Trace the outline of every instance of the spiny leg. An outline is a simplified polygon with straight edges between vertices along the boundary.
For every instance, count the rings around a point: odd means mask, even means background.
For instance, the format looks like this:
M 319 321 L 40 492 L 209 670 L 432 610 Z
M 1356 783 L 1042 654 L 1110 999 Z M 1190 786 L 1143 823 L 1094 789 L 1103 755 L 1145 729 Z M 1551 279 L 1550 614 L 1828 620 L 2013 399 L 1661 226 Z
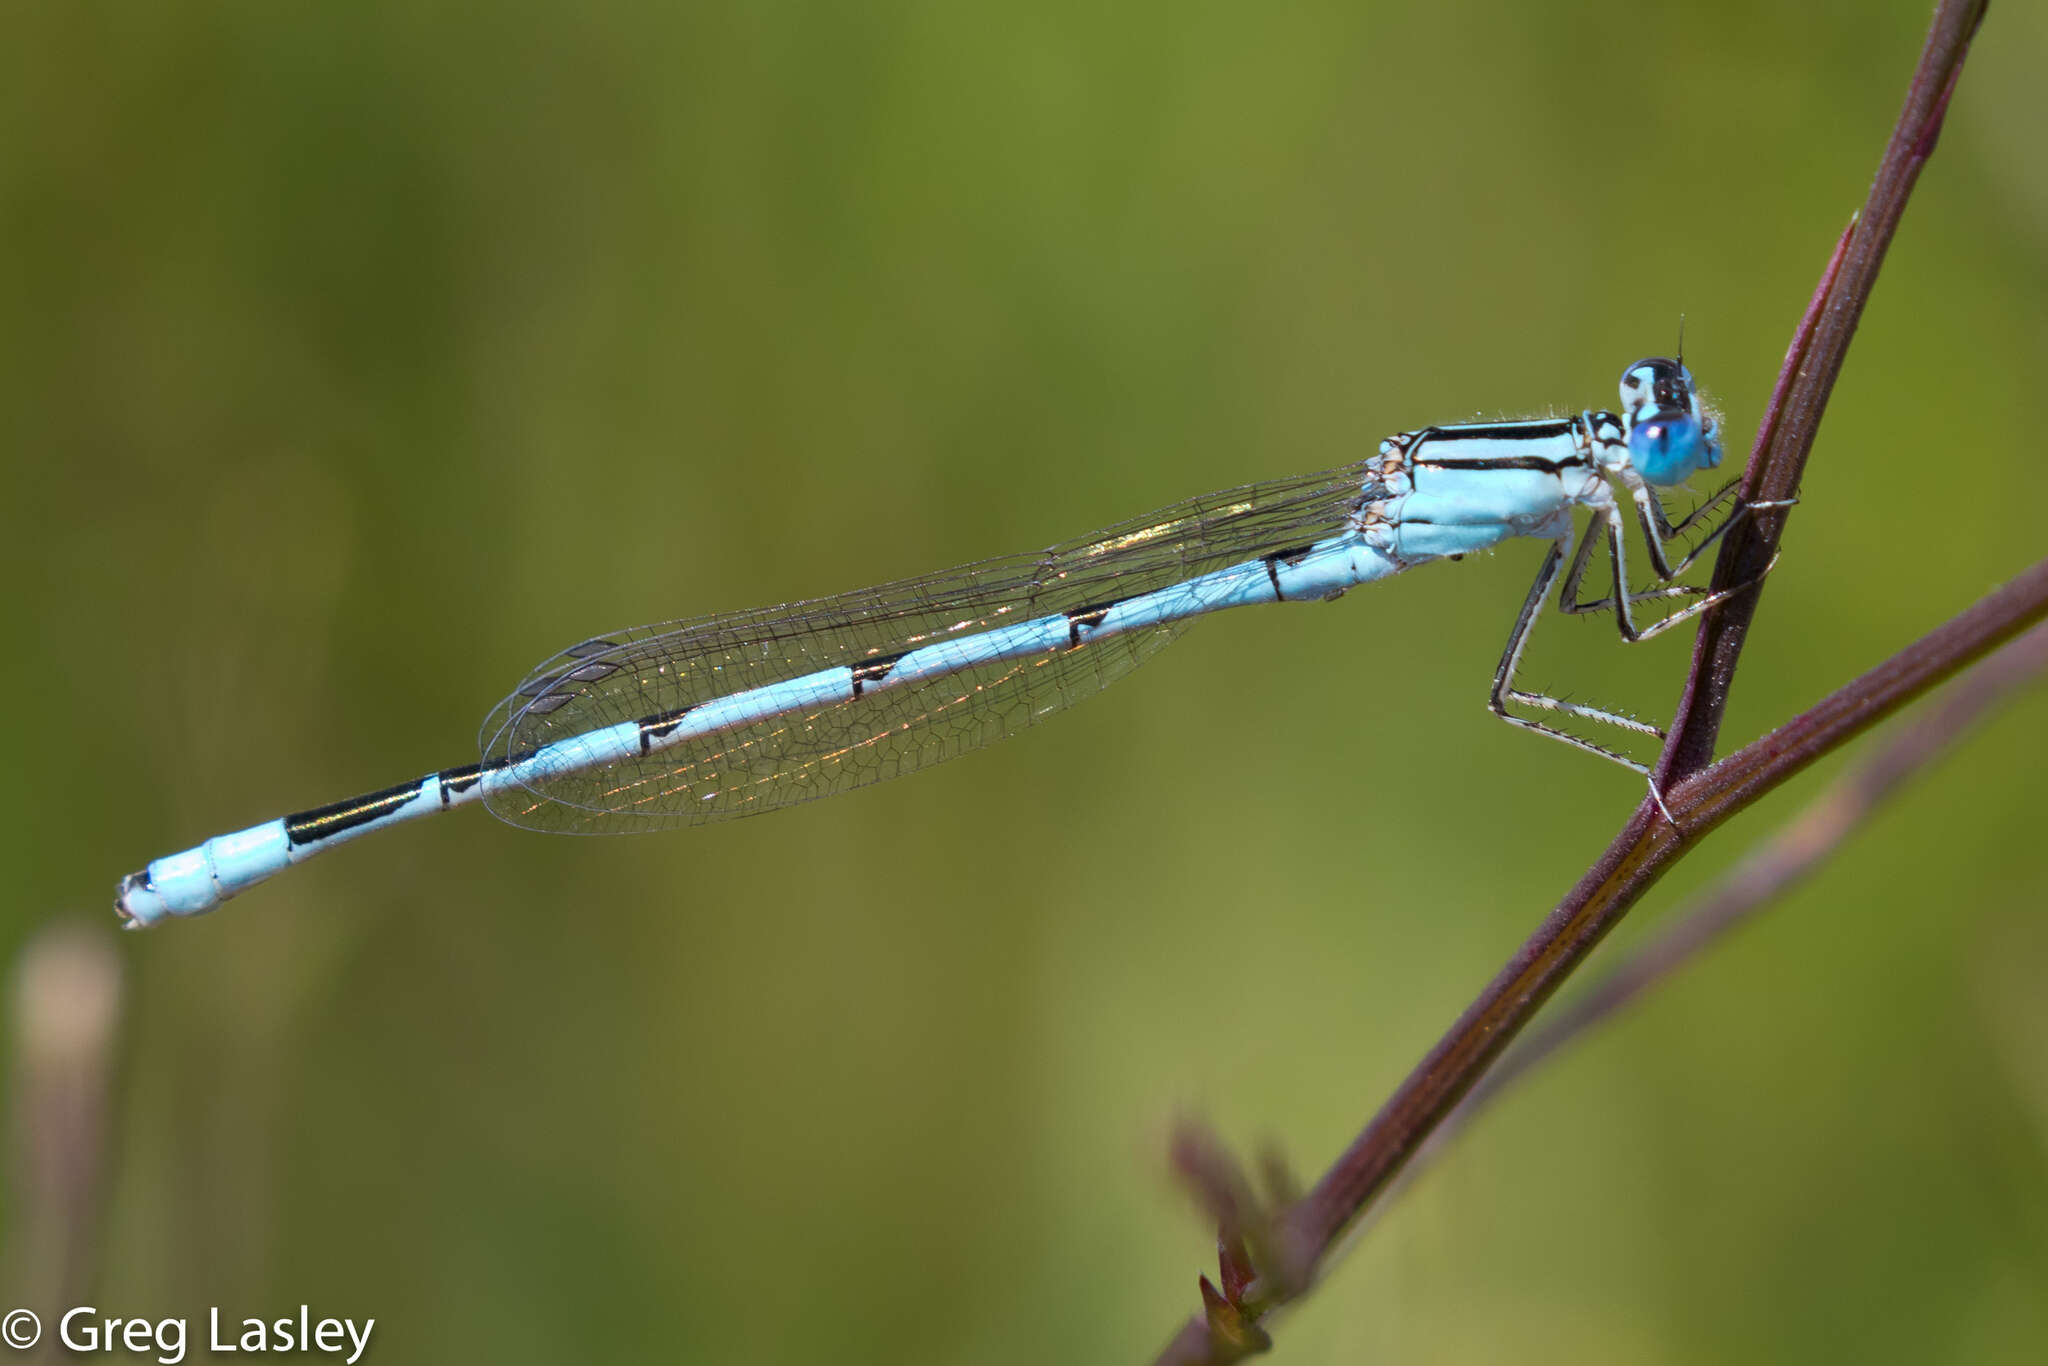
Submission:
M 1729 516 L 1675 564 L 1666 561 L 1664 541 L 1679 535 L 1731 495 L 1739 483 L 1731 480 L 1675 526 L 1670 523 L 1654 490 L 1644 486 L 1634 491 L 1638 520 L 1660 579 L 1670 579 L 1682 573 L 1738 521 L 1758 510 L 1790 506 L 1794 500 L 1739 504 Z M 1702 586 L 1667 582 L 1656 588 L 1626 594 L 1629 604 L 1685 598 L 1703 599 L 1639 631 L 1630 620 L 1621 626 L 1621 636 L 1630 643 L 1648 639 L 1693 617 L 1757 582 L 1761 578 L 1714 595 Z M 1612 610 L 1616 601 L 1612 594 L 1586 603 L 1577 598 L 1593 544 L 1590 535 L 1575 559 L 1558 601 L 1559 611 L 1574 615 Z M 1622 562 L 1625 551 L 1619 543 L 1620 527 L 1612 529 L 1616 563 Z
M 1627 605 L 1638 597 L 1627 592 L 1622 522 L 1618 509 L 1611 503 L 1597 508 L 1574 558 L 1559 597 L 1560 606 L 1568 611 L 1577 606 L 1574 595 L 1599 537 L 1603 536 L 1609 548 L 1617 591 L 1612 601 L 1621 603 L 1616 612 L 1625 640 L 1639 638 Z M 1508 689 L 1507 698 L 1540 709 L 1556 711 L 1662 739 L 1663 730 L 1604 708 L 1570 702 L 1543 694 Z M 1533 627 L 1533 614 L 1524 622 L 1517 622 L 1524 644 Z M 1642 767 L 1624 759 L 1633 769 Z M 1520 648 L 1514 650 L 1518 666 Z
M 1661 580 L 1668 580 L 1682 572 L 1742 514 L 1741 506 L 1675 566 L 1667 563 L 1663 543 L 1680 536 L 1730 498 L 1739 486 L 1739 481 L 1729 481 L 1676 524 L 1671 523 L 1661 501 L 1647 484 L 1638 484 L 1632 491 L 1647 546 Z M 1559 598 L 1559 610 L 1571 616 L 1613 610 L 1616 599 L 1612 593 L 1592 601 L 1580 602 L 1579 594 L 1595 540 L 1589 535 L 1580 545 Z M 1657 588 L 1626 594 L 1629 604 L 1702 596 L 1707 590 L 1692 585 L 1667 583 Z
M 1684 591 L 1671 596 L 1705 594 L 1692 603 L 1647 627 L 1638 629 L 1624 617 L 1621 623 L 1621 634 L 1626 643 L 1634 644 L 1651 639 L 1674 627 L 1686 622 L 1742 593 L 1758 586 L 1776 564 L 1775 556 L 1761 573 L 1726 590 L 1712 592 L 1689 586 L 1679 585 Z M 1631 596 L 1630 601 L 1640 601 L 1642 596 Z
M 1572 531 L 1568 528 L 1551 545 L 1521 609 L 1494 676 L 1488 707 L 1501 719 L 1614 762 L 1645 778 L 1652 801 L 1675 829 L 1678 824 L 1647 766 L 1564 730 L 1510 713 L 1508 702 L 1564 713 L 1664 740 L 1664 730 L 1615 713 L 1513 688 L 1513 682 L 1543 603 L 1564 570 L 1566 557 L 1572 550 Z M 1761 582 L 1761 576 L 1721 593 L 1711 594 L 1670 617 L 1638 632 L 1627 611 L 1627 604 L 1656 594 L 1634 595 L 1627 593 L 1621 513 L 1611 504 L 1597 511 L 1594 522 L 1571 560 L 1571 569 L 1560 592 L 1560 608 L 1574 611 L 1576 589 L 1589 561 L 1594 536 L 1604 531 L 1613 557 L 1618 591 L 1611 600 L 1621 604 L 1616 616 L 1625 642 L 1632 643 L 1647 639 Z M 1604 604 L 1584 604 L 1578 610 L 1591 610 Z
M 1566 615 L 1588 614 L 1612 610 L 1616 600 L 1613 594 L 1588 602 L 1580 602 L 1578 595 L 1597 539 L 1590 533 L 1581 541 L 1559 595 L 1557 608 Z M 1673 584 L 1626 595 L 1630 604 L 1701 595 L 1708 591 L 1691 585 Z
M 1510 702 L 1596 721 L 1664 740 L 1664 730 L 1609 711 L 1513 688 L 1513 682 L 1544 601 L 1563 574 L 1558 607 L 1571 614 L 1614 608 L 1620 633 L 1627 644 L 1647 640 L 1760 583 L 1763 575 L 1717 594 L 1689 585 L 1667 585 L 1638 594 L 1627 590 L 1624 518 L 1613 502 L 1597 509 L 1585 537 L 1574 554 L 1570 527 L 1552 543 L 1518 615 L 1494 677 L 1488 708 L 1503 720 L 1612 761 L 1646 778 L 1652 799 L 1669 823 L 1677 823 L 1646 765 L 1568 732 L 1509 712 Z M 1608 597 L 1591 603 L 1579 603 L 1577 594 L 1594 548 L 1594 537 L 1604 534 L 1609 548 L 1616 590 Z M 1731 482 L 1673 529 L 1654 496 L 1645 486 L 1637 502 L 1654 558 L 1663 563 L 1658 534 L 1651 528 L 1649 507 L 1662 527 L 1676 536 L 1736 487 Z M 1698 601 L 1644 629 L 1636 628 L 1628 606 L 1638 602 L 1704 594 Z M 1750 507 L 1739 504 L 1735 513 L 1663 577 L 1676 576 Z M 1767 503 L 1755 507 L 1777 507 L 1785 504 Z
M 1513 681 L 1545 598 L 1563 573 L 1559 607 L 1567 612 L 1595 610 L 1621 601 L 1616 623 L 1625 642 L 1635 643 L 1648 639 L 1754 585 L 1744 584 L 1720 594 L 1711 594 L 1647 628 L 1637 628 L 1625 604 L 1650 598 L 1677 595 L 1666 588 L 1639 595 L 1627 592 L 1624 525 L 1620 510 L 1612 504 L 1596 510 L 1585 539 L 1571 555 L 1569 572 L 1564 565 L 1572 544 L 1569 531 L 1554 541 L 1519 615 L 1497 670 L 1489 706 L 1502 719 L 1593 752 L 1640 773 L 1648 773 L 1643 765 L 1575 735 L 1507 712 L 1508 703 L 1569 715 L 1662 740 L 1666 734 L 1661 728 L 1602 708 L 1514 688 Z M 1575 594 L 1599 537 L 1607 542 L 1618 593 L 1600 603 L 1578 604 Z
M 1615 585 L 1617 628 L 1624 641 L 1632 644 L 1651 639 L 1756 586 L 1775 564 L 1775 559 L 1755 578 L 1719 592 L 1705 592 L 1687 585 L 1672 585 L 1672 596 L 1690 596 L 1703 593 L 1696 601 L 1645 628 L 1637 628 L 1627 604 L 1641 599 L 1627 590 L 1624 524 L 1618 508 L 1611 505 L 1596 511 L 1596 524 L 1604 521 Z M 1733 516 L 1717 530 L 1716 536 L 1735 520 Z M 1692 560 L 1690 556 L 1672 572 L 1677 572 Z M 1560 607 L 1568 612 L 1573 608 L 1561 600 Z M 1589 526 L 1589 539 L 1595 531 Z
M 1509 712 L 1509 702 L 1611 723 L 1625 729 L 1662 738 L 1661 730 L 1613 713 L 1515 689 L 1512 684 L 1541 609 L 1564 568 L 1566 556 L 1571 550 L 1573 534 L 1569 527 L 1551 545 L 1517 617 L 1508 642 L 1498 664 L 1489 696 L 1489 709 L 1504 721 L 1597 755 L 1645 776 L 1649 771 L 1646 766 L 1567 731 Z
M 1791 506 L 1797 500 L 1775 500 L 1746 503 L 1739 502 L 1725 519 L 1708 533 L 1675 564 L 1668 562 L 1666 543 L 1684 534 L 1698 521 L 1735 493 L 1740 481 L 1731 479 L 1676 525 L 1671 523 L 1654 489 L 1646 484 L 1634 485 L 1632 492 L 1653 568 L 1660 579 L 1669 580 L 1684 572 L 1741 520 L 1759 511 Z
M 1685 534 L 1698 522 L 1713 513 L 1721 504 L 1735 496 L 1741 483 L 1739 476 L 1723 484 L 1676 524 L 1672 524 L 1653 488 L 1645 487 L 1650 496 L 1648 501 L 1660 536 L 1667 540 Z
M 1614 569 L 1618 628 L 1626 643 L 1640 643 L 1695 617 L 1742 591 L 1756 587 L 1775 565 L 1775 557 L 1757 577 L 1716 594 L 1690 585 L 1675 584 L 1652 594 L 1632 595 L 1626 589 L 1623 526 L 1617 509 L 1605 510 Z M 1667 581 L 1684 572 L 1737 522 L 1757 509 L 1788 506 L 1790 502 L 1738 503 L 1732 512 L 1674 565 L 1668 563 L 1663 539 L 1680 535 L 1731 493 L 1740 481 L 1730 481 L 1673 528 L 1656 494 L 1647 484 L 1637 484 L 1633 491 L 1638 515 L 1655 572 Z M 1697 601 L 1638 631 L 1627 609 L 1630 603 L 1658 595 L 1699 597 Z M 1653 775 L 1644 769 L 1650 795 L 1667 822 L 1677 829 L 1677 823 Z M 1559 607 L 1569 612 L 1573 607 L 1564 601 L 1577 587 L 1575 582 L 1566 585 Z

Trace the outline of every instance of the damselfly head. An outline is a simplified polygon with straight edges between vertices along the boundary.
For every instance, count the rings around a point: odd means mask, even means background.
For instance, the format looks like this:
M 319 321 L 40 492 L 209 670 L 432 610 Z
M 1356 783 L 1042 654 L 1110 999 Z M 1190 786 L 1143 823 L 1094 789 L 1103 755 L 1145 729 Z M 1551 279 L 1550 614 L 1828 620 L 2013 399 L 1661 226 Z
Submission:
M 1650 483 L 1661 485 L 1679 484 L 1697 470 L 1717 466 L 1721 457 L 1718 422 L 1704 408 L 1692 376 L 1681 362 L 1664 358 L 1646 358 L 1626 368 L 1619 384 L 1632 466 Z

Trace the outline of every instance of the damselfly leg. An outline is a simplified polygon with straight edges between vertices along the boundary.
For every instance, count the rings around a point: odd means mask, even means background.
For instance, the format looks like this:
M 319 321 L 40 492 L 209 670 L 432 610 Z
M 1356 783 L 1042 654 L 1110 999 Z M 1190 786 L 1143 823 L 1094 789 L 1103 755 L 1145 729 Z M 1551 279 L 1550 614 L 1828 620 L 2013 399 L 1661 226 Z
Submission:
M 1576 734 L 1509 711 L 1511 704 L 1574 717 L 1662 740 L 1665 730 L 1609 709 L 1515 688 L 1514 682 L 1537 619 L 1553 586 L 1559 586 L 1557 610 L 1571 616 L 1614 610 L 1619 633 L 1625 643 L 1641 643 L 1691 619 L 1760 583 L 1762 575 L 1719 593 L 1689 584 L 1664 583 L 1640 592 L 1630 591 L 1627 576 L 1626 517 L 1613 498 L 1593 502 L 1593 517 L 1575 552 L 1573 529 L 1567 528 L 1554 540 L 1518 616 L 1495 673 L 1488 708 L 1508 722 L 1600 756 L 1646 776 L 1648 766 Z M 1737 484 L 1731 481 L 1676 524 L 1671 523 L 1653 489 L 1639 484 L 1633 491 L 1637 513 L 1658 578 L 1668 580 L 1685 571 L 1736 522 L 1753 509 L 1740 503 L 1674 564 L 1665 547 L 1733 497 Z M 1608 549 L 1614 586 L 1607 597 L 1581 602 L 1579 593 L 1593 553 L 1602 541 Z M 1698 599 L 1645 627 L 1636 626 L 1631 605 L 1690 597 Z

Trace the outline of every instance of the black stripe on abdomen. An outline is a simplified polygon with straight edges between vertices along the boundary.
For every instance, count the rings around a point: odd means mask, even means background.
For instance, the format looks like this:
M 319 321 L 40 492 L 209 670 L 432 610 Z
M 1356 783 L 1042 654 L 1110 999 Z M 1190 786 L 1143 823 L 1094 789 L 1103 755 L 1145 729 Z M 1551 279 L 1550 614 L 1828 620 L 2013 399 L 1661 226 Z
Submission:
M 1314 550 L 1314 544 L 1309 544 L 1271 553 L 1261 558 L 1268 571 L 1269 580 L 1276 601 L 1285 601 L 1279 575 L 1279 567 L 1284 564 L 1291 567 L 1298 563 Z
M 467 791 L 481 781 L 485 769 L 482 763 L 443 770 L 436 774 L 439 781 L 441 805 L 445 807 L 451 804 L 452 798 Z
M 420 779 L 391 788 L 287 816 L 284 821 L 288 840 L 293 846 L 301 846 L 325 840 L 352 829 L 377 821 L 416 799 L 420 795 L 425 779 Z
M 687 706 L 666 712 L 653 714 L 639 719 L 636 723 L 638 728 L 640 752 L 644 755 L 650 754 L 653 740 L 665 738 L 677 728 L 694 707 Z
M 1127 599 L 1114 599 L 1069 610 L 1064 613 L 1069 627 L 1070 649 L 1082 645 L 1080 633 L 1082 629 L 1093 629 L 1100 626 L 1109 611 Z
M 874 656 L 850 667 L 852 695 L 857 698 L 862 695 L 864 683 L 882 680 L 909 651 L 901 651 L 891 654 Z

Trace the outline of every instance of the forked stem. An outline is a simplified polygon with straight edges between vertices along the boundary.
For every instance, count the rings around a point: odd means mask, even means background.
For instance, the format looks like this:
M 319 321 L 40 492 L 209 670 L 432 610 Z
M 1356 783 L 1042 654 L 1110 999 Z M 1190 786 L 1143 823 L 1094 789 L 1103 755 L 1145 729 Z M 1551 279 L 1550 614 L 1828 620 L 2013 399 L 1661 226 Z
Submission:
M 1253 1278 L 1225 1275 L 1235 1295 L 1205 1284 L 1206 1312 L 1183 1325 L 1158 1358 L 1161 1363 L 1232 1362 L 1264 1350 L 1270 1342 L 1259 1321 L 1301 1294 L 1345 1231 L 1356 1224 L 1538 1010 L 1654 883 L 1707 832 L 1831 751 L 2048 614 L 2048 560 L 1761 740 L 1709 768 L 1733 678 L 1762 589 L 1740 594 L 1705 614 L 1676 718 L 1652 778 L 1653 789 L 1601 856 L 1390 1097 L 1367 1127 L 1305 1196 L 1270 1214 L 1267 1242 L 1273 1261 Z M 1794 336 L 1745 473 L 1745 501 L 1781 505 L 1794 499 L 1835 379 L 1919 172 L 1933 149 L 1985 0 L 1942 0 L 1870 196 L 1839 242 Z M 1779 505 L 1743 519 L 1723 540 L 1712 586 L 1721 592 L 1759 577 L 1774 558 L 1788 508 Z

